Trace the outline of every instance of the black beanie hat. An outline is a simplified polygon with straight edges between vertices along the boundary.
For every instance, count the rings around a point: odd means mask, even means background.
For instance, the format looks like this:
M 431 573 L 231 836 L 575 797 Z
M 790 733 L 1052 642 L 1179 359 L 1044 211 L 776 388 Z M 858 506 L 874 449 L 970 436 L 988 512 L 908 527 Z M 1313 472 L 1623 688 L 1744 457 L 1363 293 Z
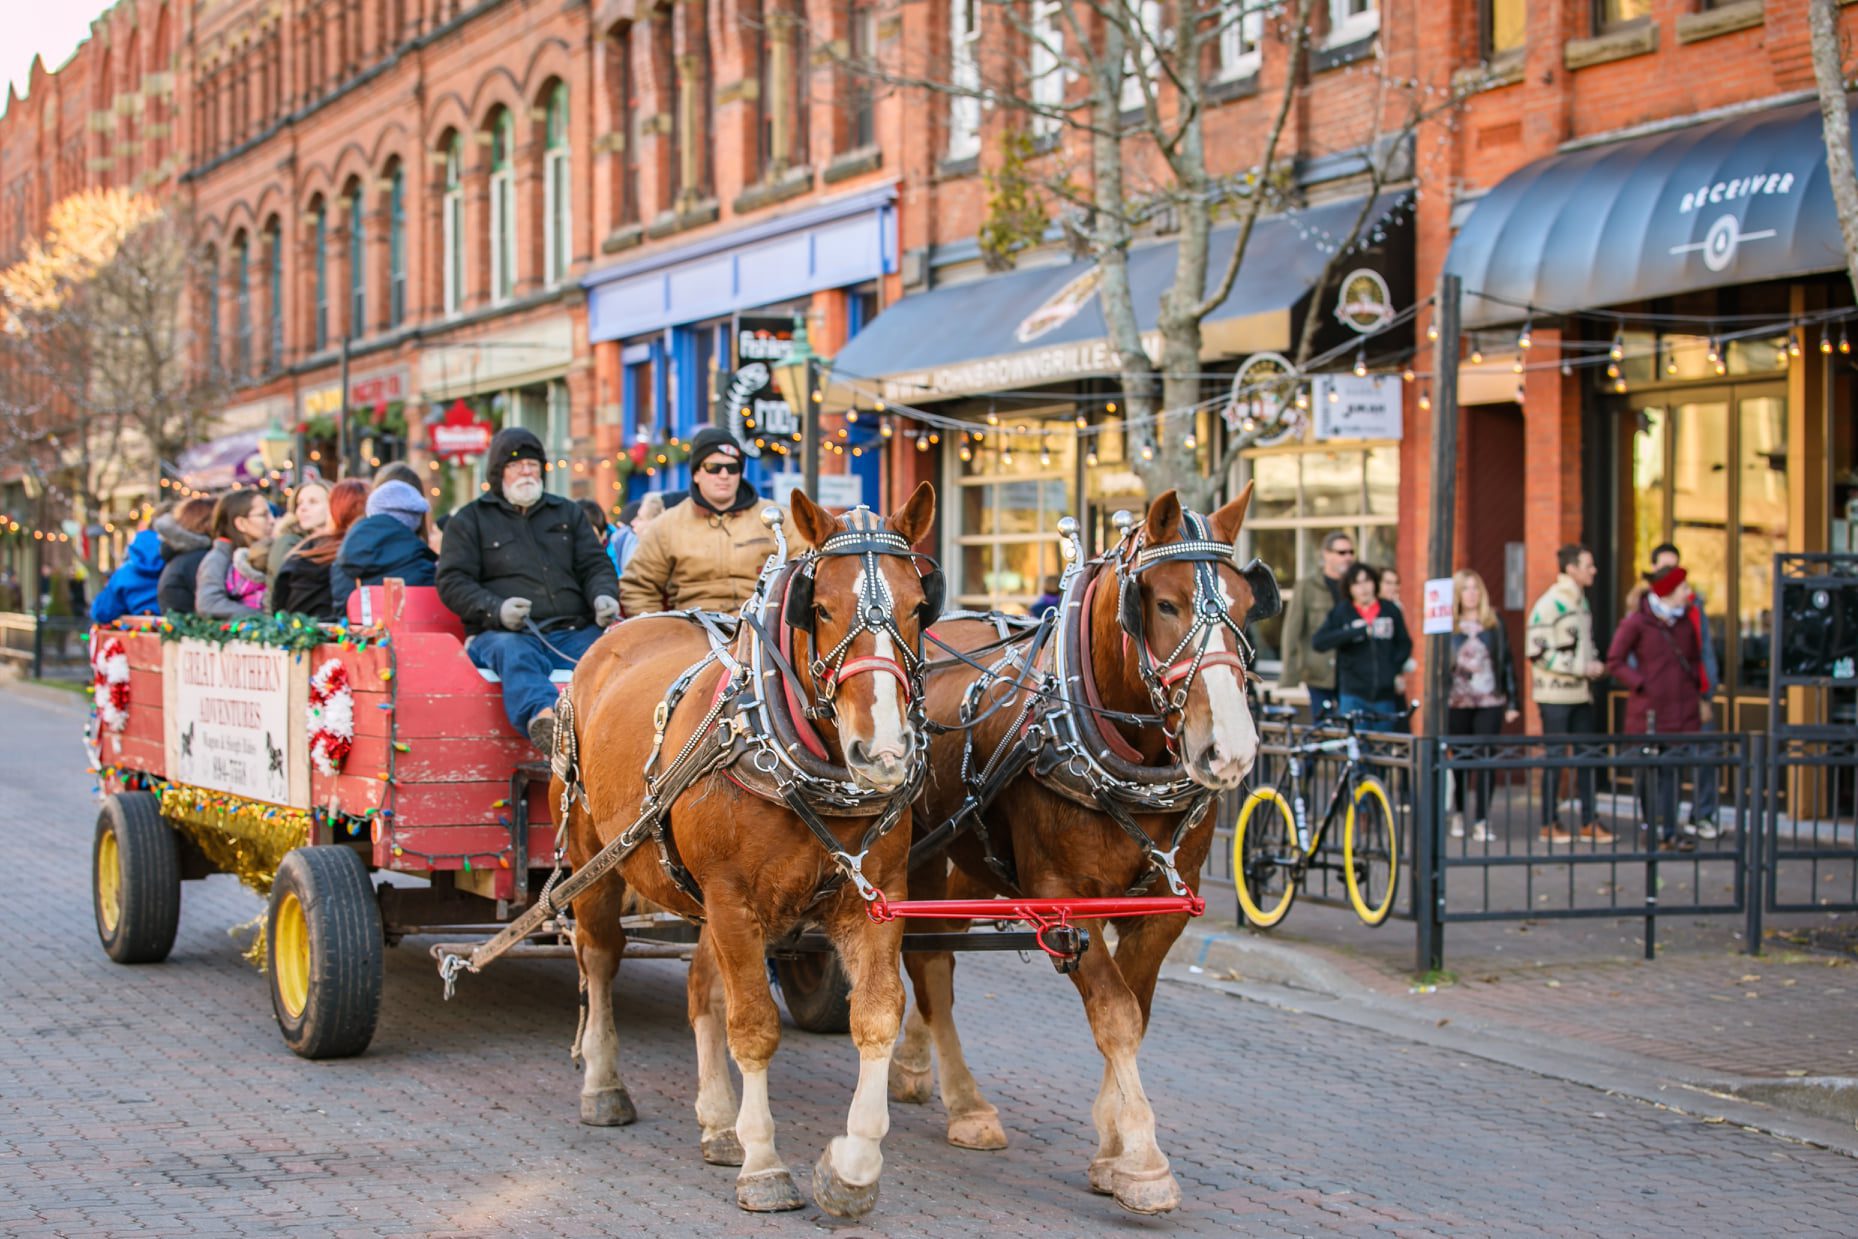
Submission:
M 689 462 L 693 475 L 708 456 L 721 453 L 739 464 L 743 462 L 744 455 L 741 446 L 729 432 L 717 426 L 707 426 L 698 432 L 692 441 L 689 456 Z
M 486 478 L 492 493 L 502 498 L 503 493 L 503 475 L 506 466 L 514 460 L 529 459 L 546 463 L 547 458 L 540 440 L 534 433 L 520 426 L 502 428 L 494 436 L 485 458 Z

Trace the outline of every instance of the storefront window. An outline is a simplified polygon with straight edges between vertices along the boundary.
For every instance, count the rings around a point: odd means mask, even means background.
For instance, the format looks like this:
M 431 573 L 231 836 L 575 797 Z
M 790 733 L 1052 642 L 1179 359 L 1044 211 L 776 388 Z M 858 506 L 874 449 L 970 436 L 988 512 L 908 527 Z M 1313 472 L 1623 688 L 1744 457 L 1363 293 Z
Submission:
M 1074 490 L 1077 438 L 1066 411 L 1066 420 L 1018 414 L 1012 426 L 976 426 L 981 442 L 968 442 L 968 461 L 951 454 L 960 500 L 958 604 L 964 607 L 1027 612 L 1048 586 L 1054 586 L 1061 567 L 1056 528 L 1060 517 L 1076 513 Z

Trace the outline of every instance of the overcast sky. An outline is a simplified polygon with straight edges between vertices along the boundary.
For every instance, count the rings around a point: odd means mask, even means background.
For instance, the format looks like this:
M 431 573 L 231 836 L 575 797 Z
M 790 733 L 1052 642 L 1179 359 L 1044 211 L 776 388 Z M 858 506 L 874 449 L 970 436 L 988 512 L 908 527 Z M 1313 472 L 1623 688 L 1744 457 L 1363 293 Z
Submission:
M 35 54 L 43 56 L 48 71 L 62 64 L 88 34 L 90 22 L 110 5 L 103 0 L 0 0 L 0 77 L 13 84 L 22 98 L 27 92 L 30 67 Z M 0 95 L 0 108 L 4 108 L 4 95 Z

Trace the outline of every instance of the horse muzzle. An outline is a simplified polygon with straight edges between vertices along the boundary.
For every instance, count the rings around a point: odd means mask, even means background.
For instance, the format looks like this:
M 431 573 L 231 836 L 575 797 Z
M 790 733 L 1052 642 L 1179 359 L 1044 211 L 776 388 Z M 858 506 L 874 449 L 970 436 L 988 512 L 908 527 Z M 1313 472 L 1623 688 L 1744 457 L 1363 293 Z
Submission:
M 892 792 L 901 789 L 911 777 L 915 748 L 913 740 L 906 738 L 901 745 L 893 743 L 870 743 L 857 739 L 850 740 L 845 749 L 847 767 L 857 780 L 876 792 Z

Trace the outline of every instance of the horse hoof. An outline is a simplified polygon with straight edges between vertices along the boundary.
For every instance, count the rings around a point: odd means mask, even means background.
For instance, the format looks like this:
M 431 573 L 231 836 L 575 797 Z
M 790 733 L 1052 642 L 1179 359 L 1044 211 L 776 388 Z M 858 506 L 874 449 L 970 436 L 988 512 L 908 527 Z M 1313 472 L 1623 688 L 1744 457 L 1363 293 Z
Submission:
M 732 1128 L 715 1136 L 701 1140 L 701 1151 L 703 1159 L 707 1164 L 737 1167 L 742 1166 L 744 1159 L 744 1149 Z
M 627 1091 L 622 1087 L 581 1094 L 580 1099 L 580 1120 L 582 1124 L 600 1127 L 612 1127 L 629 1125 L 636 1121 L 637 1113 Z
M 1157 1171 L 1135 1172 L 1114 1172 L 1112 1178 L 1114 1199 L 1119 1206 L 1130 1212 L 1147 1215 L 1166 1213 L 1178 1208 L 1181 1202 L 1181 1193 L 1177 1183 L 1169 1170 L 1164 1167 Z
M 839 1218 L 850 1219 L 861 1218 L 870 1212 L 877 1200 L 879 1190 L 877 1181 L 861 1186 L 846 1184 L 832 1167 L 829 1150 L 822 1154 L 815 1167 L 813 1188 L 815 1202 L 822 1210 Z
M 1007 1138 L 996 1110 L 990 1108 L 985 1111 L 950 1117 L 947 1127 L 947 1141 L 953 1146 L 970 1150 L 989 1151 L 1004 1149 L 1007 1145 Z
M 805 1203 L 788 1170 L 784 1166 L 774 1169 L 738 1177 L 736 1191 L 738 1205 L 743 1210 L 753 1212 L 773 1212 L 790 1211 L 802 1208 Z
M 1115 1158 L 1101 1157 L 1092 1160 L 1088 1169 L 1089 1190 L 1098 1195 L 1114 1195 L 1113 1177 Z
M 892 1101 L 902 1104 L 926 1104 L 932 1099 L 934 1085 L 933 1069 L 929 1068 L 918 1070 L 905 1067 L 893 1059 L 890 1066 L 889 1083 L 889 1096 Z

